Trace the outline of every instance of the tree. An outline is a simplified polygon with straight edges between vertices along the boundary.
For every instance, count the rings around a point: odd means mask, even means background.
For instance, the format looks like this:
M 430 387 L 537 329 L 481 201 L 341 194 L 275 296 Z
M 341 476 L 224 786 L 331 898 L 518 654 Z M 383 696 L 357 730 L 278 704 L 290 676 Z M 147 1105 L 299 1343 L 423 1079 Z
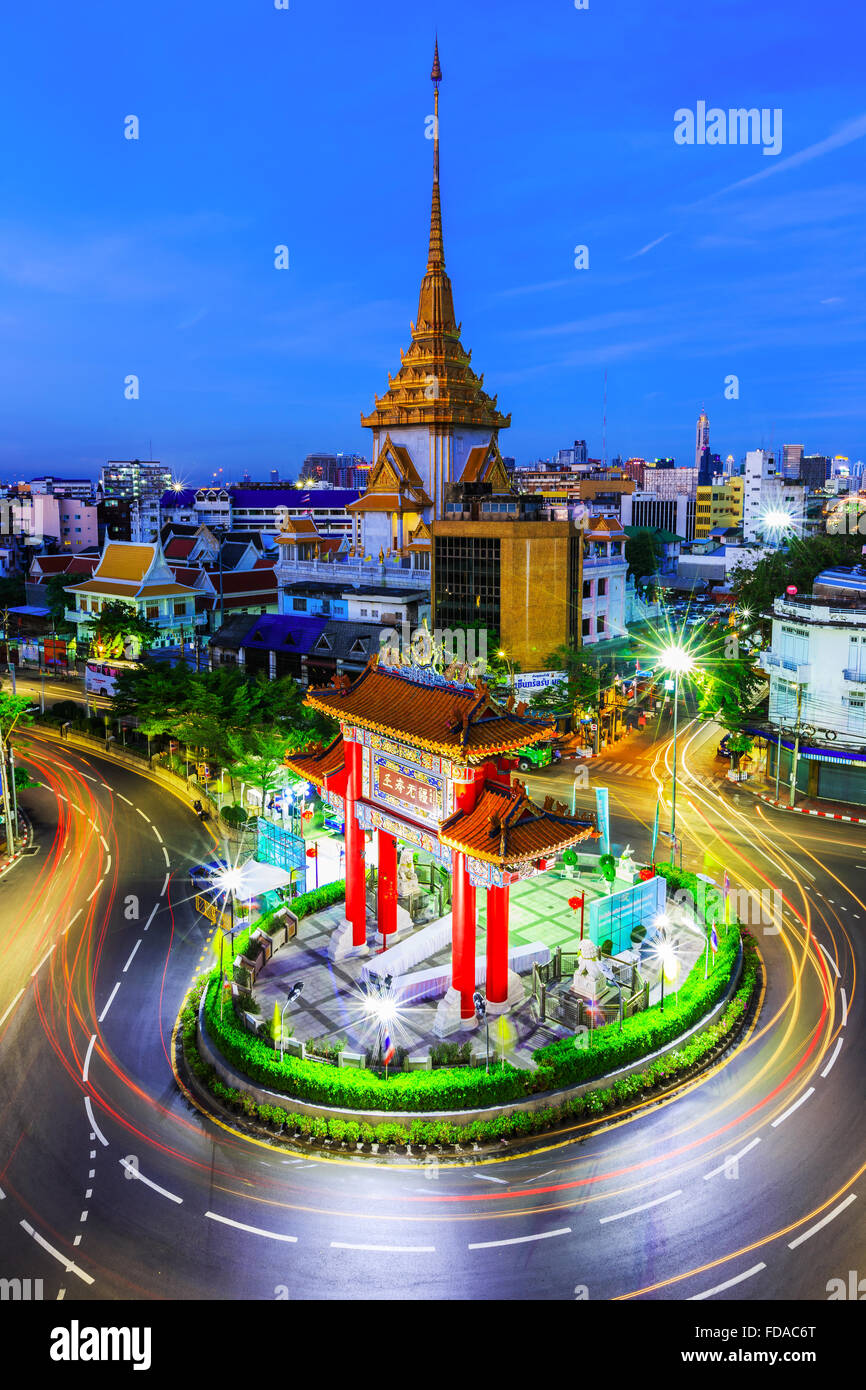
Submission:
M 764 557 L 752 568 L 740 567 L 733 572 L 731 579 L 732 589 L 740 610 L 748 610 L 760 626 L 764 638 L 769 639 L 771 610 L 775 599 L 783 596 L 787 587 L 793 585 L 801 593 L 810 593 L 817 576 L 823 569 L 855 565 L 862 560 L 863 537 L 858 534 L 831 535 L 821 534 L 806 538 L 793 538 L 787 549 L 775 551 Z
M 286 777 L 285 759 L 289 741 L 283 731 L 274 726 L 252 727 L 242 735 L 234 733 L 229 736 L 230 757 L 228 767 L 232 779 L 250 785 L 259 793 L 263 810 L 269 795 L 282 786 Z
M 562 644 L 550 654 L 547 660 L 547 669 L 566 671 L 565 691 L 562 683 L 539 693 L 529 702 L 536 708 L 557 708 L 553 702 L 558 699 L 560 709 L 563 705 L 579 717 L 584 716 L 597 717 L 602 701 L 602 692 L 611 685 L 612 669 L 609 664 L 587 657 L 586 651 Z
M 763 683 L 756 667 L 755 657 L 743 652 L 735 632 L 711 634 L 701 651 L 700 662 L 703 683 L 699 710 L 705 718 L 715 718 L 730 733 L 739 733 Z
M 40 587 L 50 610 L 51 619 L 57 629 L 69 629 L 72 625 L 66 621 L 66 611 L 73 606 L 74 602 L 66 591 L 70 584 L 70 578 L 65 574 L 53 574 L 48 577 Z
M 121 658 L 131 649 L 137 653 L 147 651 L 159 635 L 159 630 L 155 625 L 141 616 L 138 611 L 122 600 L 105 602 L 91 626 L 91 649 L 94 655 Z
M 661 553 L 661 546 L 653 530 L 649 528 L 640 528 L 635 534 L 627 537 L 625 545 L 625 556 L 628 563 L 628 573 L 633 576 L 637 585 L 642 579 L 655 575 L 658 570 Z

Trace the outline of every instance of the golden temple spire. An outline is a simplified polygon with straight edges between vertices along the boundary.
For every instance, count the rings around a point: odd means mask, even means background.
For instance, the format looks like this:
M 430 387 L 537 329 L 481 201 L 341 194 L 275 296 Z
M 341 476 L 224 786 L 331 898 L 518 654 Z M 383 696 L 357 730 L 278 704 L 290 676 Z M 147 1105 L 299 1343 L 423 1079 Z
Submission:
M 437 38 L 435 44 L 431 79 L 434 85 L 434 120 L 433 125 L 434 165 L 429 247 L 427 271 L 423 281 L 419 301 L 418 326 L 425 325 L 437 331 L 456 332 L 457 328 L 453 305 L 452 289 L 445 269 L 445 265 L 439 173 L 439 87 L 442 77 Z

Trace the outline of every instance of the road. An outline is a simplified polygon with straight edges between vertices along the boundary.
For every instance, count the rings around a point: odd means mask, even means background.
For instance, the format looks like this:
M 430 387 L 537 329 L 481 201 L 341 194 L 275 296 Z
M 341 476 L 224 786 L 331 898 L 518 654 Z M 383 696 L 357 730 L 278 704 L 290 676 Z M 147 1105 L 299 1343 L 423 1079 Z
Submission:
M 864 1227 L 863 1019 L 856 997 L 856 968 L 862 965 L 866 839 L 859 828 L 773 812 L 741 790 L 714 782 L 716 731 L 684 722 L 678 804 L 686 865 L 720 877 L 727 868 L 734 888 L 781 889 L 781 919 L 752 924 L 766 965 L 767 989 L 759 1016 L 744 1044 L 672 1098 L 626 1114 L 596 1131 L 587 1122 L 486 1159 L 414 1164 L 287 1152 L 252 1142 L 202 1118 L 177 1094 L 169 1064 L 169 1038 L 184 991 L 207 962 L 206 927 L 191 906 L 186 870 L 214 847 L 192 812 L 148 777 L 31 734 L 18 741 L 41 788 L 25 794 L 41 852 L 0 879 L 0 1096 L 0 1231 L 6 1276 L 43 1278 L 47 1298 L 91 1299 L 693 1299 L 826 1300 L 828 1281 L 858 1268 Z M 590 766 L 590 787 L 601 778 L 611 791 L 613 841 L 647 855 L 658 788 L 670 795 L 670 739 L 664 729 L 647 732 Z M 572 772 L 559 767 L 529 785 L 570 794 Z

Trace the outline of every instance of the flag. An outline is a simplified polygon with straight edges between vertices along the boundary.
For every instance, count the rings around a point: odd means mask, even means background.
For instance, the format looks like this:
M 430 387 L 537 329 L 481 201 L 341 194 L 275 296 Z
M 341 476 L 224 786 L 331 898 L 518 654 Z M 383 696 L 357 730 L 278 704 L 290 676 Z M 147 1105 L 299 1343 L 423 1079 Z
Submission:
M 724 876 L 723 885 L 724 896 L 727 897 L 729 892 L 730 884 L 729 875 L 726 869 Z
M 384 1038 L 383 1055 L 383 1061 L 386 1066 L 390 1064 L 393 1060 L 395 1055 L 395 1047 L 387 1031 Z
M 718 951 L 718 937 L 715 923 L 713 923 L 711 931 L 710 942 L 711 949 L 714 954 Z

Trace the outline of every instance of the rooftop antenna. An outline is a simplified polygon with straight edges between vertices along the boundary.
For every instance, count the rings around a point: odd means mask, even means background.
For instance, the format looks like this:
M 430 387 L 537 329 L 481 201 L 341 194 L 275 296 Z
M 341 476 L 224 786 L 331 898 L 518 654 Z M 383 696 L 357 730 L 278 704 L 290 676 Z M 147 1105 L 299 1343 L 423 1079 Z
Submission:
M 603 407 L 603 468 L 607 467 L 606 418 L 607 398 L 607 370 L 605 367 L 604 378 Z

